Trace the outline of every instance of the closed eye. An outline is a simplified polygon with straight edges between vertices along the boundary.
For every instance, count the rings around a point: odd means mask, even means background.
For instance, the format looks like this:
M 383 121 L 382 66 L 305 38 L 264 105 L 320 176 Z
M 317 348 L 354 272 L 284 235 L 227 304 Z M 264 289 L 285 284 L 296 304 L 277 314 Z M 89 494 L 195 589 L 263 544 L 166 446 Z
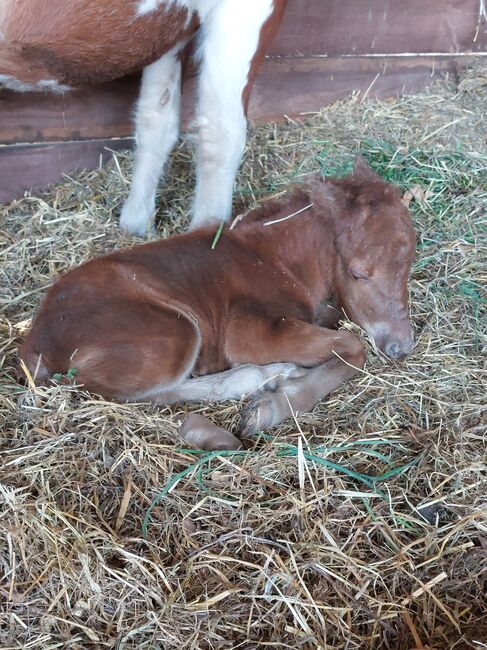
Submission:
M 362 271 L 359 271 L 351 267 L 347 267 L 349 272 L 355 279 L 360 280 L 368 280 L 370 279 L 368 275 Z

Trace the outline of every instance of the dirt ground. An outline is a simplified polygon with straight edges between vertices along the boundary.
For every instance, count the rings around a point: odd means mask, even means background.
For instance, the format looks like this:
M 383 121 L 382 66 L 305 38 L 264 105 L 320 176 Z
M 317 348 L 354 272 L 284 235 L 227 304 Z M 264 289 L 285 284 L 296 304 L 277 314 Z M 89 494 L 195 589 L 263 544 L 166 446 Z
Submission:
M 178 420 L 191 409 L 234 431 L 239 427 L 239 403 L 158 408 L 149 404 L 123 405 L 107 402 L 74 386 L 32 387 L 17 372 L 16 347 L 46 289 L 59 274 L 93 256 L 141 241 L 121 234 L 116 223 L 131 175 L 132 154 L 118 154 L 106 168 L 76 175 L 42 193 L 0 207 L 0 361 L 1 466 L 0 471 L 0 647 L 4 648 L 231 649 L 290 648 L 354 649 L 487 648 L 487 558 L 485 324 L 487 177 L 486 127 L 487 69 L 475 66 L 458 80 L 437 81 L 422 94 L 389 101 L 341 102 L 304 121 L 252 128 L 235 198 L 237 212 L 312 172 L 345 174 L 359 150 L 379 173 L 415 195 L 410 205 L 418 235 L 418 247 L 409 290 L 417 346 L 407 362 L 394 364 L 368 344 L 367 369 L 310 412 L 250 441 L 243 451 L 211 453 L 185 449 L 177 434 Z M 160 192 L 157 237 L 165 237 L 186 227 L 193 185 L 191 145 L 182 142 Z

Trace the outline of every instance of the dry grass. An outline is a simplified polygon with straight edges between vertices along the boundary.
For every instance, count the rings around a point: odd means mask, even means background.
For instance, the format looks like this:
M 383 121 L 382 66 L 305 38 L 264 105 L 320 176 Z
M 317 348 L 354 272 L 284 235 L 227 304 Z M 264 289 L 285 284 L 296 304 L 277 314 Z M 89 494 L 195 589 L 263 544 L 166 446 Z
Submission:
M 1 648 L 193 648 L 334 648 L 338 649 L 487 648 L 487 523 L 485 441 L 484 325 L 485 241 L 481 239 L 487 204 L 485 128 L 486 70 L 473 69 L 459 83 L 438 82 L 423 94 L 388 102 L 343 102 L 302 123 L 253 128 L 236 196 L 237 210 L 312 170 L 341 173 L 350 165 L 353 151 L 360 150 L 377 170 L 406 189 L 418 185 L 427 195 L 411 204 L 419 236 L 418 255 L 411 282 L 412 314 L 417 334 L 417 348 L 406 364 L 394 365 L 371 348 L 366 371 L 306 416 L 252 442 L 246 451 L 209 454 L 182 449 L 176 423 L 184 408 L 159 410 L 151 405 L 114 405 L 73 387 L 27 388 L 15 378 L 18 338 L 55 275 L 95 255 L 136 242 L 117 231 L 116 221 L 131 170 L 131 154 L 122 155 L 105 169 L 82 174 L 51 189 L 47 195 L 27 197 L 1 209 L 1 359 L 0 412 L 2 417 L 0 639 Z M 178 149 L 161 204 L 158 236 L 165 236 L 185 226 L 190 203 L 189 148 Z M 230 428 L 238 426 L 238 403 L 192 407 Z

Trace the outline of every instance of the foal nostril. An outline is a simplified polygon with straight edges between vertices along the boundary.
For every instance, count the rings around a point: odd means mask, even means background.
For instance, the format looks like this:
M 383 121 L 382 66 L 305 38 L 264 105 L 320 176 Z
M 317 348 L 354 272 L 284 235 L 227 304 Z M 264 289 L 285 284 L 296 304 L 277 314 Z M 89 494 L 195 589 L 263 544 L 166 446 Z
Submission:
M 396 343 L 388 343 L 385 347 L 385 353 L 391 358 L 396 359 L 399 357 L 400 353 L 400 348 L 398 344 Z
M 405 358 L 411 351 L 413 347 L 413 341 L 407 341 L 403 343 L 391 342 L 386 344 L 384 348 L 386 355 L 393 359 L 401 360 Z

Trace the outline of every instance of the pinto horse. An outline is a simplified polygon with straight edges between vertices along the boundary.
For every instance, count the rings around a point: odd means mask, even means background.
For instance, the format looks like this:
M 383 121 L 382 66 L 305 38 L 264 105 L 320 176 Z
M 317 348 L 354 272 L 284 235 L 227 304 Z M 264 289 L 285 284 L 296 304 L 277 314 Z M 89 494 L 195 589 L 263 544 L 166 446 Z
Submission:
M 408 315 L 408 278 L 415 250 L 415 234 L 410 217 L 395 188 L 382 180 L 359 158 L 352 175 L 341 179 L 312 179 L 278 199 L 270 200 L 227 225 L 213 249 L 215 230 L 207 227 L 98 258 L 66 273 L 49 291 L 19 352 L 31 374 L 39 381 L 47 381 L 52 374 L 76 367 L 78 381 L 91 391 L 119 401 L 149 400 L 163 405 L 182 401 L 223 400 L 255 395 L 243 412 L 242 431 L 246 433 L 281 423 L 294 411 L 305 412 L 363 367 L 366 349 L 353 332 L 334 328 L 343 313 L 363 328 L 387 356 L 400 360 L 412 350 L 413 334 Z M 201 421 L 184 433 L 191 441 L 216 448 L 211 433 L 201 431 Z
M 135 114 L 137 150 L 131 190 L 121 214 L 120 227 L 134 234 L 143 235 L 154 220 L 156 188 L 166 161 L 177 140 L 179 131 L 182 60 L 186 44 L 196 35 L 200 65 L 198 82 L 196 187 L 192 223 L 194 227 L 227 220 L 230 216 L 234 180 L 245 145 L 247 104 L 254 77 L 264 57 L 264 48 L 278 29 L 287 0 L 88 0 L 0 0 L 0 86 L 21 91 L 65 91 L 85 85 L 107 81 L 144 68 L 140 94 Z

